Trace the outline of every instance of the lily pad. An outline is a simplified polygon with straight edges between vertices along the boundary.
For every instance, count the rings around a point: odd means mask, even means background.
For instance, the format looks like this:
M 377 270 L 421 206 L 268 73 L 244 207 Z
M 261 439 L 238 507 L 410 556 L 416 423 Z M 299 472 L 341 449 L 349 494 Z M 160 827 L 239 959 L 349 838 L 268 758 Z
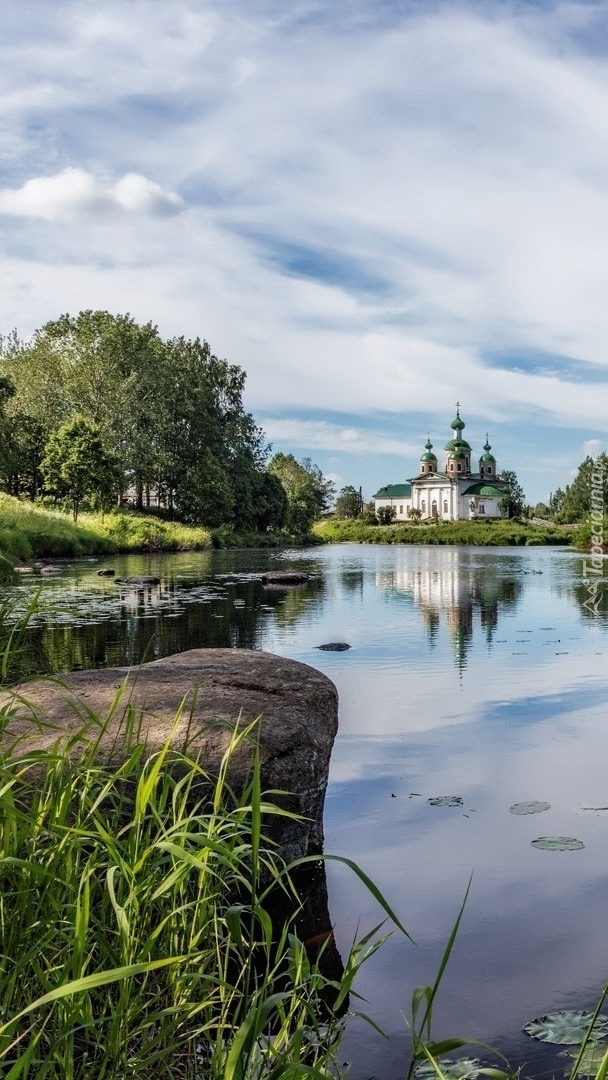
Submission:
M 606 1046 L 597 1042 L 590 1042 L 585 1048 L 577 1070 L 577 1075 L 595 1077 L 597 1074 L 603 1059 L 606 1053 Z M 561 1056 L 567 1057 L 573 1062 L 578 1056 L 578 1049 L 564 1051 Z
M 530 800 L 517 803 L 510 806 L 510 813 L 517 815 L 526 815 L 539 813 L 550 809 L 551 805 L 549 802 Z
M 540 849 L 554 851 L 576 850 L 584 848 L 585 844 L 582 841 L 575 838 L 563 836 L 544 836 L 531 841 L 532 846 Z
M 429 804 L 433 806 L 452 807 L 463 805 L 463 799 L 458 796 L 439 796 L 437 797 L 432 797 L 428 799 Z
M 455 1060 L 446 1058 L 437 1061 L 442 1076 L 447 1080 L 475 1080 L 481 1067 L 481 1062 L 474 1058 L 463 1058 Z M 419 1080 L 436 1080 L 437 1074 L 433 1064 L 429 1061 L 424 1061 L 417 1064 L 414 1070 L 414 1076 Z
M 525 1025 L 523 1031 L 535 1039 L 545 1042 L 561 1045 L 582 1043 L 587 1033 L 593 1014 L 587 1011 L 567 1010 L 556 1012 L 542 1016 Z M 606 1037 L 608 1033 L 608 1018 L 600 1014 L 596 1020 L 591 1037 L 595 1041 Z

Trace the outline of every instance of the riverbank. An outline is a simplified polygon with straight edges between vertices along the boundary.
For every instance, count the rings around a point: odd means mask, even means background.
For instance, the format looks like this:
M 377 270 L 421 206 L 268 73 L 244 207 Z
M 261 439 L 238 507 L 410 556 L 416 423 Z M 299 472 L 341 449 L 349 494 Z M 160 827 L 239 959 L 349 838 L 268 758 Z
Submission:
M 35 559 L 109 555 L 120 553 L 154 551 L 184 551 L 217 548 L 283 546 L 310 542 L 311 538 L 272 534 L 237 534 L 225 525 L 214 529 L 190 526 L 126 509 L 104 514 L 82 513 L 76 523 L 66 514 L 0 493 L 0 551 L 10 561 L 20 563 Z
M 497 546 L 514 546 L 571 545 L 576 533 L 572 526 L 550 524 L 541 526 L 517 521 L 457 522 L 440 522 L 436 524 L 413 524 L 369 525 L 355 519 L 341 520 L 334 519 L 316 523 L 313 533 L 321 542 L 332 543 L 411 544 Z

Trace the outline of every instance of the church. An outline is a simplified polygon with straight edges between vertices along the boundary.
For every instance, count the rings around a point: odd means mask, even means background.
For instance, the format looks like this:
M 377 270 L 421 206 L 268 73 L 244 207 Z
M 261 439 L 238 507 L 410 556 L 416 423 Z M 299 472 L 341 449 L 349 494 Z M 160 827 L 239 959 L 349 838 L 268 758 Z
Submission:
M 459 414 L 460 406 L 457 402 L 455 419 L 451 422 L 451 436 L 444 448 L 446 456 L 443 471 L 439 471 L 438 460 L 429 437 L 420 459 L 420 473 L 405 483 L 382 487 L 373 497 L 375 512 L 382 507 L 393 507 L 395 522 L 415 519 L 435 521 L 484 520 L 503 517 L 498 504 L 504 494 L 506 484 L 498 477 L 496 461 L 487 438 L 478 465 L 478 472 L 471 472 L 472 448 L 463 436 L 465 425 Z

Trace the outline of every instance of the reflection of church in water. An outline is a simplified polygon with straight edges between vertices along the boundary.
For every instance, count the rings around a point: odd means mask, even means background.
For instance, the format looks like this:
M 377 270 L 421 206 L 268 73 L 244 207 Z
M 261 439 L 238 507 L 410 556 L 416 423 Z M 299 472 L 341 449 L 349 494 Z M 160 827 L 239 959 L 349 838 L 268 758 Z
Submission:
M 464 669 L 467 654 L 472 643 L 475 625 L 479 625 L 488 644 L 492 643 L 501 610 L 514 604 L 520 596 L 522 585 L 507 567 L 502 568 L 495 556 L 484 565 L 479 563 L 479 555 L 457 549 L 441 548 L 428 548 L 420 550 L 416 568 L 402 569 L 380 574 L 378 584 L 388 586 L 396 592 L 408 595 L 420 612 L 430 646 L 436 646 L 442 621 L 444 621 L 450 638 L 457 666 Z

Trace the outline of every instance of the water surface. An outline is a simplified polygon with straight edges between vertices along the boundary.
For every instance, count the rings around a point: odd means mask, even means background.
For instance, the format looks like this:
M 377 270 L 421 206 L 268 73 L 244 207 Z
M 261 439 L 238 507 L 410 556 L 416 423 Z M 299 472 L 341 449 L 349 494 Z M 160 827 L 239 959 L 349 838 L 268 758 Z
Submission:
M 358 987 L 368 1011 L 391 1038 L 384 1042 L 360 1021 L 350 1022 L 343 1049 L 354 1080 L 393 1080 L 407 1072 L 409 1000 L 416 984 L 431 983 L 471 874 L 472 886 L 460 934 L 437 1002 L 434 1036 L 470 1035 L 497 1046 L 529 1076 L 559 1075 L 568 1063 L 521 1032 L 524 1023 L 551 1010 L 592 1006 L 608 978 L 608 948 L 604 925 L 608 860 L 608 808 L 608 792 L 607 675 L 608 621 L 584 610 L 583 557 L 562 549 L 488 549 L 341 545 L 283 554 L 264 552 L 208 552 L 169 556 L 128 556 L 102 563 L 70 563 L 45 583 L 30 641 L 46 670 L 128 663 L 200 646 L 261 648 L 317 666 L 335 682 L 340 693 L 340 729 L 333 752 L 325 815 L 326 850 L 356 859 L 384 891 L 417 944 L 394 937 L 364 968 Z M 379 920 L 378 908 L 346 870 L 329 863 L 330 907 L 341 949 Z M 257 574 L 285 563 L 311 573 L 310 584 L 297 590 L 263 589 Z M 163 584 L 144 590 L 122 588 L 95 573 L 104 564 L 120 573 L 157 573 Z M 582 839 L 584 850 L 561 852 L 537 851 L 530 842 L 540 836 L 558 834 Z M 517 817 L 508 808 L 525 800 L 546 800 L 549 811 Z M 346 641 L 352 648 L 340 653 L 318 651 L 319 644 Z M 432 805 L 429 800 L 448 795 L 461 800 L 454 806 Z M 33 584 L 25 579 L 17 589 L 24 604 Z

